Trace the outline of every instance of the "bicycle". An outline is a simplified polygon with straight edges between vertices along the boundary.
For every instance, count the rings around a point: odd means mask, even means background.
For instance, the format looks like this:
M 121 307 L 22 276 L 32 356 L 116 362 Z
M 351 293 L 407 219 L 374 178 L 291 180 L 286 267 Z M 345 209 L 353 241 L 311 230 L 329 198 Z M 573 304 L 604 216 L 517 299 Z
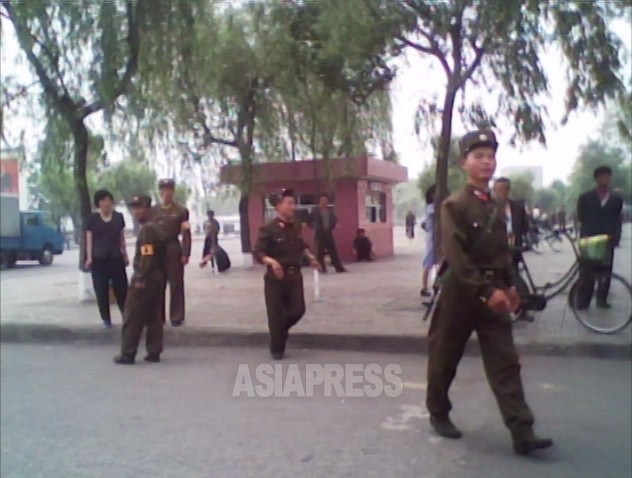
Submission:
M 542 246 L 545 242 L 553 252 L 561 252 L 561 247 L 563 240 L 562 238 L 565 231 L 557 229 L 549 230 L 537 228 L 537 229 L 533 228 L 525 236 L 525 240 L 528 249 L 523 252 L 533 252 L 539 255 L 543 253 Z
M 614 299 L 617 304 L 621 302 L 622 306 L 609 309 L 601 308 L 598 313 L 594 313 L 588 308 L 578 308 L 578 292 L 581 283 L 580 268 L 585 260 L 580 253 L 574 241 L 572 241 L 567 232 L 564 232 L 572 247 L 575 257 L 575 261 L 567 271 L 557 280 L 553 282 L 548 282 L 542 286 L 537 286 L 534 282 L 528 267 L 522 255 L 519 260 L 518 267 L 519 273 L 516 278 L 516 287 L 522 299 L 521 309 L 525 311 L 540 311 L 545 309 L 548 301 L 562 293 L 572 284 L 568 298 L 568 304 L 575 318 L 585 327 L 594 332 L 605 334 L 615 333 L 625 328 L 632 320 L 632 288 L 626 279 L 614 272 L 610 275 L 610 300 Z M 628 316 L 624 316 L 613 320 L 608 315 L 608 310 L 614 311 L 616 310 L 631 311 Z M 605 279 L 606 273 L 597 274 L 596 284 Z M 610 325 L 606 325 L 610 319 Z

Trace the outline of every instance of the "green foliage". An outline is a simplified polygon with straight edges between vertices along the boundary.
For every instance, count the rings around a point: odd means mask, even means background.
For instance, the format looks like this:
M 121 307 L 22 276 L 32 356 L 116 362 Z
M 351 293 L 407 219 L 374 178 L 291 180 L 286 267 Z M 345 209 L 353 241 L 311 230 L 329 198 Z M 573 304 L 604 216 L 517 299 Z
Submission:
M 535 192 L 533 186 L 534 175 L 530 172 L 525 172 L 525 173 L 513 175 L 508 178 L 511 180 L 511 184 L 510 199 L 519 200 L 525 201 L 527 204 L 531 204 Z
M 402 34 L 397 36 L 402 48 L 409 47 L 436 60 L 446 75 L 446 89 L 442 98 L 424 99 L 417 110 L 418 129 L 424 127 L 432 130 L 440 119 L 442 140 L 437 163 L 437 180 L 439 201 L 445 196 L 448 180 L 448 155 L 455 104 L 463 122 L 467 127 L 496 127 L 497 117 L 506 117 L 515 128 L 510 142 L 537 140 L 545 144 L 546 103 L 549 98 L 549 81 L 541 60 L 546 49 L 555 44 L 562 51 L 564 64 L 568 67 L 565 122 L 570 113 L 581 108 L 593 108 L 622 93 L 621 70 L 621 42 L 609 29 L 609 20 L 629 7 L 629 2 L 588 2 L 581 0 L 554 2 L 543 0 L 516 1 L 496 0 L 477 2 L 470 0 L 447 0 L 440 2 L 425 0 L 406 0 L 401 3 Z M 496 101 L 489 111 L 480 99 L 468 97 L 466 87 L 468 83 L 486 88 Z
M 467 181 L 467 177 L 460 165 L 461 157 L 460 159 L 458 140 L 454 139 L 451 141 L 450 152 L 448 162 L 448 175 L 447 186 L 450 193 L 457 191 L 465 185 Z M 431 185 L 436 184 L 436 167 L 437 161 L 435 160 L 423 169 L 418 178 L 418 188 L 424 193 Z M 436 157 L 440 146 L 438 136 L 430 140 Z
M 126 201 L 135 195 L 144 195 L 155 196 L 157 180 L 155 172 L 150 169 L 146 164 L 139 163 L 132 160 L 124 160 L 103 171 L 99 176 L 98 180 L 100 188 L 105 188 L 114 194 L 115 202 Z
M 535 191 L 532 205 L 543 213 L 549 214 L 563 205 L 562 198 L 557 190 L 551 187 L 552 188 L 545 188 Z

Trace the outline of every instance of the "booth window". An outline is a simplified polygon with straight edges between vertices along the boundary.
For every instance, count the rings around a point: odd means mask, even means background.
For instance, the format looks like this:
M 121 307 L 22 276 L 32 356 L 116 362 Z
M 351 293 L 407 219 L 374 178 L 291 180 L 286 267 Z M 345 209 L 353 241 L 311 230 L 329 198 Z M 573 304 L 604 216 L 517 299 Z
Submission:
M 366 217 L 368 222 L 375 223 L 380 222 L 384 223 L 387 219 L 386 206 L 386 193 L 382 192 L 371 191 L 367 193 L 366 204 Z
M 307 223 L 310 211 L 318 205 L 319 198 L 319 194 L 297 194 L 296 197 L 297 206 L 296 211 L 296 221 L 302 223 Z M 275 208 L 270 203 L 267 194 L 264 198 L 264 214 L 265 220 L 273 219 L 276 215 Z M 331 202 L 333 206 L 333 198 Z

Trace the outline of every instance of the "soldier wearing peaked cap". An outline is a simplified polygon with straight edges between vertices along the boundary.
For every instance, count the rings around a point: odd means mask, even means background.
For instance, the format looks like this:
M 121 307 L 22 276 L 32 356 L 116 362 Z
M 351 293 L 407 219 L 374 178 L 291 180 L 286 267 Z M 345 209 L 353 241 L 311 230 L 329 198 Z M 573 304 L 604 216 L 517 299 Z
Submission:
M 185 321 L 184 266 L 188 264 L 191 252 L 191 229 L 189 221 L 189 212 L 187 208 L 174 201 L 175 183 L 174 179 L 160 179 L 159 184 L 159 190 L 162 203 L 153 207 L 153 218 L 160 221 L 164 228 L 167 235 L 166 254 L 166 268 L 167 280 L 170 290 L 170 321 L 173 326 L 179 326 Z M 182 234 L 182 245 L 178 238 Z
M 441 234 L 447 268 L 442 277 L 442 288 L 428 334 L 429 347 L 427 401 L 431 424 L 438 434 L 447 438 L 461 438 L 461 433 L 448 417 L 451 407 L 448 392 L 468 340 L 473 330 L 477 333 L 486 374 L 505 423 L 512 435 L 514 451 L 521 455 L 553 445 L 551 440 L 536 437 L 533 430 L 534 417 L 525 400 L 520 374 L 520 363 L 514 344 L 509 313 L 517 309 L 520 299 L 513 282 L 510 253 L 504 213 L 490 196 L 489 183 L 495 171 L 497 143 L 494 133 L 487 129 L 465 134 L 460 143 L 462 159 L 461 164 L 468 177 L 468 184 L 460 191 L 449 196 L 441 206 Z
M 151 362 L 159 362 L 161 353 L 163 349 L 163 317 L 161 296 L 164 296 L 165 280 L 164 260 L 165 256 L 165 234 L 160 224 L 151 220 L 151 198 L 144 196 L 136 196 L 128 202 L 134 216 L 141 225 L 136 242 L 136 251 L 133 263 L 134 272 L 132 278 L 124 309 L 124 318 L 122 334 L 121 354 L 114 358 L 116 364 L 133 364 L 135 359 L 143 328 L 147 326 L 146 339 L 146 345 L 147 355 L 144 360 Z
M 254 257 L 268 268 L 264 277 L 264 290 L 270 335 L 270 348 L 273 359 L 283 359 L 289 331 L 305 314 L 303 279 L 300 269 L 303 256 L 308 258 L 312 267 L 318 269 L 320 266 L 301 237 L 301 226 L 295 219 L 296 203 L 294 192 L 288 189 L 270 197 L 270 202 L 275 206 L 277 216 L 260 228 L 258 238 L 254 247 Z

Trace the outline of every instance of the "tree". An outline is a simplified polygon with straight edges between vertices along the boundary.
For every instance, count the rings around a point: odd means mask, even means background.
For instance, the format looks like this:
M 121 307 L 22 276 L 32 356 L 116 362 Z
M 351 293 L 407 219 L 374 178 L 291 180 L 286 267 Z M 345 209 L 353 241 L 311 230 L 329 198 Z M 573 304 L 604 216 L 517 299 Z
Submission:
M 450 149 L 450 153 L 448 163 L 448 175 L 447 184 L 449 192 L 454 192 L 464 186 L 467 180 L 466 175 L 460 165 L 461 159 L 459 153 L 458 140 L 452 140 L 452 145 Z M 418 188 L 424 193 L 431 185 L 436 184 L 436 168 L 437 160 L 435 159 L 421 172 L 418 181 Z M 438 154 L 438 150 L 440 143 L 440 137 L 435 137 L 430 141 L 436 158 Z
M 534 178 L 533 174 L 530 171 L 525 173 L 510 176 L 511 185 L 510 198 L 514 200 L 521 200 L 526 202 L 526 204 L 531 204 L 534 194 L 533 182 Z
M 458 110 L 465 124 L 480 127 L 495 127 L 497 117 L 508 117 L 516 128 L 511 142 L 537 140 L 545 144 L 545 96 L 549 91 L 549 83 L 540 59 L 545 49 L 553 45 L 561 50 L 569 69 L 569 79 L 566 98 L 567 115 L 580 107 L 596 107 L 621 91 L 622 84 L 619 78 L 621 43 L 608 28 L 608 22 L 612 15 L 621 12 L 627 5 L 627 1 L 599 2 L 572 1 L 554 2 L 534 0 L 528 2 L 453 0 L 438 2 L 423 0 L 402 0 L 404 32 L 399 37 L 402 47 L 408 47 L 437 60 L 446 76 L 445 93 L 441 101 L 425 101 L 420 105 L 418 117 L 424 124 L 440 117 L 441 129 L 436 175 L 439 201 L 446 196 L 454 108 L 457 100 L 461 101 Z M 480 101 L 467 102 L 465 92 L 467 83 L 485 86 L 490 93 L 498 92 L 496 110 L 490 114 Z
M 126 201 L 135 195 L 147 195 L 155 197 L 157 180 L 155 172 L 149 168 L 146 164 L 140 163 L 133 160 L 125 160 L 111 166 L 99 175 L 99 187 L 109 190 L 115 198 L 115 202 Z
M 542 213 L 546 213 L 548 214 L 556 210 L 562 203 L 561 198 L 557 190 L 553 188 L 543 188 L 535 191 L 533 203 L 533 207 L 539 209 Z
M 73 183 L 76 188 L 82 232 L 91 209 L 91 204 L 88 187 L 87 166 L 90 134 L 86 122 L 87 118 L 100 111 L 109 112 L 117 99 L 125 93 L 136 70 L 140 41 L 140 27 L 144 10 L 147 5 L 147 0 L 94 2 L 89 0 L 81 0 L 70 2 L 17 2 L 9 0 L 2 0 L 2 6 L 13 25 L 21 48 L 34 72 L 43 92 L 43 101 L 49 118 L 57 118 L 65 122 L 73 141 Z M 85 246 L 82 233 L 81 248 L 79 258 L 81 269 L 84 261 Z
M 162 43 L 152 41 L 147 44 L 153 49 L 142 55 L 138 93 L 133 99 L 137 109 L 147 113 L 156 132 L 172 127 L 203 163 L 217 152 L 227 160 L 238 162 L 241 167 L 240 206 L 242 252 L 250 252 L 248 205 L 254 162 L 295 158 L 305 150 L 327 156 L 367 142 L 366 124 L 372 122 L 366 110 L 354 109 L 353 105 L 362 106 L 392 78 L 392 74 L 382 59 L 380 42 L 392 42 L 392 34 L 388 35 L 381 28 L 378 42 L 369 16 L 354 17 L 352 8 L 346 3 L 341 11 L 330 8 L 343 5 L 333 0 L 322 2 L 250 2 L 235 6 L 219 6 L 206 2 L 184 2 L 174 13 L 174 19 L 162 34 L 169 37 Z M 390 117 L 390 109 L 382 107 L 381 118 Z M 356 38 L 355 48 L 350 40 L 352 35 Z M 372 35 L 354 34 L 373 31 Z

